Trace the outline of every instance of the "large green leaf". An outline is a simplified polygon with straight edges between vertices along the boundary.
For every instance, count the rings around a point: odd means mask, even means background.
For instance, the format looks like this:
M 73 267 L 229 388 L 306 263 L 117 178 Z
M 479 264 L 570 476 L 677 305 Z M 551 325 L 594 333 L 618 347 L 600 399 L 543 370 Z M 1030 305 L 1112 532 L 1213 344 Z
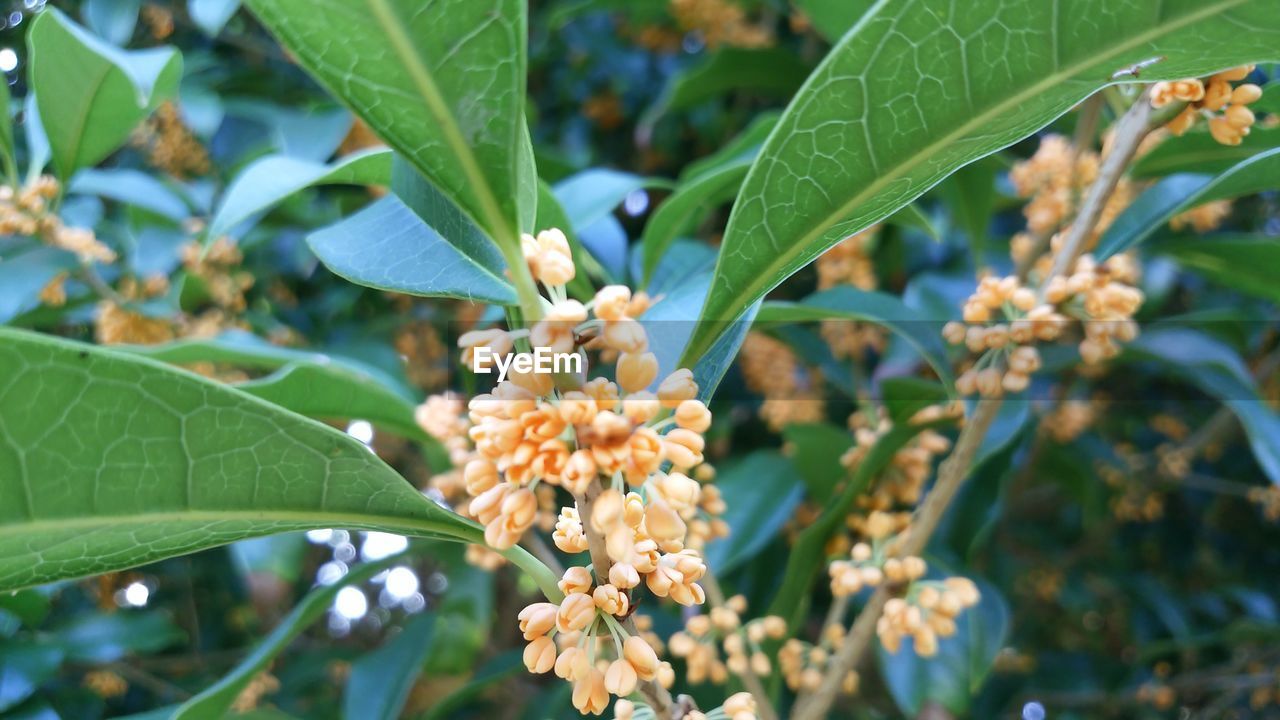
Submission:
M 1280 303 L 1280 285 L 1276 281 L 1276 268 L 1280 268 L 1280 239 L 1266 236 L 1232 235 L 1214 235 L 1201 238 L 1182 237 L 1156 243 L 1153 248 L 1158 252 L 1170 255 L 1185 267 L 1200 273 L 1223 286 Z
M 1178 173 L 1197 173 L 1214 174 L 1223 172 L 1240 162 L 1264 151 L 1280 146 L 1280 128 L 1254 127 L 1239 145 L 1224 145 L 1215 140 L 1208 131 L 1190 133 L 1180 137 L 1169 137 L 1136 161 L 1131 172 L 1135 177 L 1144 178 L 1158 177 Z
M 362 583 L 404 558 L 398 555 L 357 567 L 330 585 L 319 587 L 307 594 L 276 626 L 243 661 L 219 681 L 183 703 L 168 720 L 218 720 L 227 715 L 238 696 L 258 674 L 268 669 L 273 660 L 299 635 L 322 617 L 331 606 L 338 592 L 349 585 Z
M 124 568 L 241 539 L 286 531 L 338 526 L 480 541 L 480 528 L 428 500 L 358 442 L 333 429 L 227 387 L 147 359 L 21 331 L 0 328 L 0 589 L 11 589 Z
M 181 54 L 169 47 L 126 52 L 101 41 L 73 22 L 55 8 L 49 8 L 34 19 L 28 38 L 31 54 L 30 73 L 40 117 L 51 148 L 54 165 L 61 177 L 68 179 L 77 168 L 94 165 L 119 147 L 138 123 L 146 117 L 161 101 L 175 92 L 182 73 Z
M 520 234 L 521 161 L 524 130 L 527 11 L 525 0 L 443 0 L 428 5 L 414 0 L 249 0 L 246 4 L 316 78 L 361 117 L 382 138 L 463 209 L 491 237 L 515 252 Z
M 1102 236 L 1095 254 L 1101 260 L 1128 249 L 1145 239 L 1165 225 L 1173 216 L 1208 202 L 1238 197 L 1266 190 L 1280 188 L 1280 148 L 1274 148 L 1249 157 L 1216 176 L 1191 174 L 1175 174 L 1164 178 L 1148 189 L 1117 217 Z
M 769 302 L 764 304 L 757 316 L 758 322 L 806 322 L 824 320 L 863 321 L 883 325 L 909 342 L 942 379 L 947 380 L 951 375 L 950 365 L 946 358 L 946 349 L 940 337 L 940 328 L 938 323 L 923 319 L 921 313 L 909 307 L 897 298 L 880 292 L 860 290 L 851 286 L 840 286 L 811 295 L 800 303 L 784 302 Z
M 180 222 L 191 216 L 192 212 L 186 201 L 156 176 L 137 170 L 125 168 L 103 169 L 88 168 L 77 173 L 68 187 L 68 192 L 97 196 L 141 208 L 176 222 Z
M 800 90 L 770 137 L 747 178 L 728 225 L 714 281 L 701 317 L 716 321 L 732 321 L 774 287 L 837 242 L 889 216 L 960 167 L 1022 139 L 1107 84 L 1133 80 L 1118 71 L 1154 56 L 1162 60 L 1143 69 L 1142 81 L 1186 77 L 1273 56 L 1280 41 L 1280 3 L 1276 0 L 1139 0 L 1119 5 L 1109 0 L 1084 0 L 1068 3 L 1019 3 L 985 0 L 957 4 L 942 0 L 881 0 L 851 28 Z M 690 343 L 687 357 L 698 357 L 712 344 L 723 323 L 705 323 Z
M 376 149 L 352 154 L 328 165 L 285 155 L 272 155 L 258 159 L 241 171 L 226 190 L 205 234 L 211 240 L 224 235 L 240 222 L 279 203 L 288 197 L 309 187 L 336 184 L 367 185 L 390 185 L 393 152 L 385 149 Z

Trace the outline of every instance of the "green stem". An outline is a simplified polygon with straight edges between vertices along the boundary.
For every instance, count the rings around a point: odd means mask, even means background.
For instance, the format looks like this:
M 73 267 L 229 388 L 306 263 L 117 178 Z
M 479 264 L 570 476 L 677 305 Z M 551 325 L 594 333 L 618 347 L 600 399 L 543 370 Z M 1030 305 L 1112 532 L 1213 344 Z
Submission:
M 560 603 L 565 598 L 558 586 L 558 579 L 554 572 L 545 564 L 519 545 L 500 552 L 503 556 L 531 577 L 549 602 Z

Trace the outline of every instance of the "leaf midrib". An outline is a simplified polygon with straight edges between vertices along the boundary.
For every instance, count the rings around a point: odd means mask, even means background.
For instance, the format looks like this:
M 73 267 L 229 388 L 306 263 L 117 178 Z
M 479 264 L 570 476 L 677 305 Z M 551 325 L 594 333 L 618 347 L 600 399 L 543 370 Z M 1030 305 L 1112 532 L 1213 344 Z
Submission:
M 303 524 L 319 528 L 342 526 L 352 527 L 356 526 L 385 529 L 391 527 L 446 535 L 468 542 L 482 542 L 479 529 L 467 526 L 473 533 L 462 533 L 460 524 L 468 521 L 458 517 L 458 524 L 419 518 L 370 514 L 315 511 L 174 510 L 161 512 L 112 515 L 98 515 L 40 519 L 0 525 L 0 542 L 18 535 L 27 537 L 44 532 L 57 532 L 115 526 L 124 528 L 126 523 L 149 525 L 169 523 L 180 524 L 194 524 L 235 521 L 240 522 L 283 522 Z
M 487 226 L 502 237 L 494 239 L 507 246 L 517 241 L 518 237 L 506 220 L 479 165 L 430 73 L 400 23 L 395 13 L 386 0 L 365 0 L 375 20 L 385 33 L 393 51 L 404 65 L 429 111 L 438 124 L 445 139 L 459 161 L 470 185 L 481 204 Z
M 1118 44 L 1112 51 L 1090 57 L 1087 61 L 1049 75 L 1005 100 L 989 106 L 987 111 L 980 113 L 898 165 L 888 173 L 881 175 L 837 210 L 825 217 L 800 239 L 783 251 L 745 286 L 746 292 L 736 294 L 755 299 L 780 269 L 787 266 L 806 247 L 867 199 L 923 162 L 938 149 L 964 137 L 984 124 L 987 119 L 1003 114 L 1019 104 L 1051 87 L 1115 56 L 1221 11 L 1242 4 L 1248 0 L 1234 0 L 1208 6 L 1204 9 L 1192 12 L 1148 32 L 1133 37 L 1130 42 Z M 745 306 L 743 311 L 736 314 L 730 321 L 735 320 L 745 314 Z M 1100 88 L 1119 83 L 1106 81 Z M 781 123 L 773 132 L 784 132 Z M 708 294 L 707 305 L 711 303 L 713 295 Z M 715 275 L 719 278 L 720 260 Z M 867 19 L 865 15 L 859 26 Z

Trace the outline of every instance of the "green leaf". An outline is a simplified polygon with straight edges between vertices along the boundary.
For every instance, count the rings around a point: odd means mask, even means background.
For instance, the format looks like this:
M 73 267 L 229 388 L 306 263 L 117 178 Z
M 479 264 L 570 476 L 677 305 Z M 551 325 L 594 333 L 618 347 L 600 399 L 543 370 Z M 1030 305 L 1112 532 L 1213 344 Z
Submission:
M 45 682 L 55 677 L 65 657 L 61 649 L 49 643 L 30 644 L 17 641 L 6 641 L 0 644 L 0 712 L 6 711 L 34 695 Z
M 383 198 L 336 224 L 310 234 L 307 240 L 313 251 L 332 272 L 358 285 L 427 297 L 452 297 L 505 304 L 515 303 L 516 294 L 494 263 L 483 263 L 467 252 L 457 238 L 444 235 L 427 224 L 397 196 Z
M 1280 286 L 1275 281 L 1275 269 L 1280 266 L 1280 239 L 1267 236 L 1229 235 L 1213 235 L 1200 238 L 1182 237 L 1156 243 L 1153 250 L 1173 257 L 1184 267 L 1202 274 L 1224 287 L 1280 303 Z
M 967 609 L 956 619 L 956 635 L 939 639 L 937 655 L 925 659 L 915 653 L 912 640 L 908 639 L 897 653 L 889 653 L 880 646 L 878 654 L 879 664 L 889 690 L 899 708 L 906 717 L 917 717 L 927 702 L 936 702 L 955 716 L 969 716 L 972 699 L 978 694 L 1009 632 L 1010 612 L 1007 603 L 996 588 L 988 583 L 977 580 L 982 598 L 977 605 Z M 930 558 L 930 565 L 937 565 L 937 561 Z
M 98 169 L 88 168 L 77 173 L 68 187 L 68 192 L 96 196 L 141 208 L 176 222 L 181 222 L 191 216 L 192 212 L 185 200 L 154 175 L 131 169 Z
M 39 306 L 39 292 L 59 274 L 76 268 L 78 263 L 74 255 L 60 249 L 44 246 L 39 246 L 23 253 L 9 256 L 0 261 L 0 323 L 5 323 L 22 314 Z
M 946 402 L 950 397 L 945 387 L 938 383 L 913 377 L 894 377 L 885 379 L 880 382 L 881 401 L 893 422 L 898 423 L 907 421 L 919 411 L 929 406 Z
M 971 257 L 975 267 L 982 267 L 988 231 L 995 208 L 996 194 L 995 180 L 999 165 L 995 158 L 986 158 L 959 169 L 941 185 L 941 197 L 949 209 L 953 222 L 964 231 L 968 239 Z
M 1257 463 L 1273 483 L 1280 485 L 1280 416 L 1260 395 L 1257 384 L 1240 358 L 1232 349 L 1209 335 L 1189 329 L 1173 328 L 1145 332 L 1126 348 L 1122 358 L 1158 361 L 1175 374 L 1184 378 L 1219 400 L 1236 415 L 1247 436 Z
M 210 222 L 206 236 L 211 241 L 225 235 L 242 221 L 279 203 L 294 194 L 310 187 L 337 184 L 386 186 L 390 184 L 393 152 L 384 148 L 350 154 L 328 165 L 285 155 L 271 155 L 256 160 L 237 175 L 221 198 L 218 208 Z
M 704 555 L 709 566 L 714 566 L 720 575 L 725 575 L 760 552 L 790 520 L 803 495 L 803 484 L 798 481 L 796 468 L 788 458 L 774 450 L 760 450 L 750 454 L 718 473 L 716 484 L 723 495 L 727 508 L 722 518 L 733 528 L 729 537 L 712 541 L 706 548 Z
M 934 241 L 938 241 L 942 238 L 937 230 L 923 212 L 914 203 L 903 207 L 884 220 L 884 223 L 904 228 L 914 229 L 922 232 Z
M 939 323 L 923 320 L 921 314 L 895 297 L 879 292 L 860 290 L 851 286 L 840 286 L 811 295 L 800 303 L 784 302 L 766 302 L 757 316 L 757 322 L 807 322 L 823 320 L 842 320 L 870 322 L 884 326 L 907 341 L 945 382 L 951 379 L 950 365 L 946 357 L 946 349 L 941 339 Z
M 643 136 L 651 132 L 654 124 L 668 112 L 689 108 L 739 90 L 753 95 L 786 99 L 791 96 L 803 83 L 810 69 L 793 50 L 781 48 L 752 49 L 725 47 L 710 54 L 704 59 L 688 68 L 672 75 L 661 95 L 642 115 L 637 132 Z
M 0 589 L 10 589 L 125 568 L 242 539 L 280 532 L 337 526 L 480 541 L 479 528 L 428 500 L 363 446 L 345 434 L 232 389 L 148 359 L 30 333 L 0 328 L 0 569 Z
M 188 13 L 192 20 L 203 32 L 212 37 L 216 37 L 227 23 L 240 7 L 240 0 L 187 0 Z
M 249 0 L 246 4 L 311 74 L 362 118 L 376 134 L 407 159 L 495 240 L 513 252 L 519 250 L 521 147 L 524 130 L 527 9 L 524 0 L 447 0 L 426 6 L 415 0 L 370 0 L 356 4 L 341 0 Z
M 335 367 L 304 364 L 287 366 L 269 376 L 237 384 L 237 389 L 300 414 L 319 419 L 362 419 L 407 438 L 426 443 L 437 444 L 436 440 L 425 434 L 414 420 L 414 405 L 372 378 L 351 373 Z
M 182 58 L 175 49 L 166 47 L 134 51 L 123 51 L 96 38 L 53 7 L 36 16 L 29 33 L 31 82 L 56 169 L 61 177 L 69 178 L 77 168 L 95 165 L 120 146 L 134 129 L 161 101 L 175 93 L 182 73 Z
M 1280 147 L 1253 155 L 1216 176 L 1185 174 L 1176 174 L 1164 178 L 1148 189 L 1123 211 L 1108 228 L 1099 241 L 1095 255 L 1102 260 L 1132 247 L 1166 225 L 1173 216 L 1208 202 L 1233 198 L 1280 187 Z
M 748 126 L 712 153 L 702 158 L 688 163 L 680 173 L 680 183 L 692 182 L 702 175 L 718 170 L 724 166 L 741 160 L 754 158 L 760 147 L 779 120 L 781 113 L 776 111 L 766 111 L 756 115 Z
M 394 720 L 400 716 L 414 681 L 422 670 L 422 666 L 433 646 L 433 641 L 437 628 L 442 622 L 435 613 L 420 614 L 408 621 L 402 629 L 380 648 L 362 657 L 353 664 L 344 695 L 344 717 L 350 720 Z
M 1012 4 L 983 0 L 958 5 L 940 0 L 879 0 L 840 41 L 796 95 L 753 166 L 729 220 L 711 292 L 701 314 L 705 322 L 689 344 L 686 357 L 698 357 L 715 341 L 715 335 L 778 284 L 841 240 L 889 216 L 959 168 L 1028 136 L 1101 88 L 1118 81 L 1115 72 L 1147 58 L 1164 58 L 1143 70 L 1142 82 L 1193 76 L 1273 55 L 1280 33 L 1280 12 L 1273 0 L 1146 0 L 1120 5 L 1104 0 L 1082 0 L 1063 5 L 1052 3 Z
M 89 29 L 112 44 L 119 46 L 125 46 L 133 36 L 138 19 L 141 0 L 86 0 L 81 9 L 82 17 Z
M 403 558 L 399 555 L 359 566 L 330 585 L 318 587 L 307 594 L 273 630 L 255 647 L 253 651 L 228 674 L 216 683 L 185 702 L 170 716 L 168 720 L 219 720 L 227 715 L 240 692 L 304 631 L 324 616 L 340 590 L 350 585 L 363 583 Z
M 1280 146 L 1280 128 L 1255 126 L 1239 145 L 1229 146 L 1217 142 L 1208 131 L 1192 132 L 1180 137 L 1169 137 L 1134 162 L 1131 175 L 1138 178 L 1152 178 L 1181 173 L 1218 174 L 1261 152 Z
M 841 479 L 846 475 L 846 470 L 839 460 L 852 446 L 855 440 L 849 431 L 826 423 L 789 424 L 783 431 L 788 454 L 807 489 L 807 496 L 813 503 L 824 504 L 829 500 Z
M 750 158 L 733 161 L 679 185 L 676 191 L 658 206 L 646 223 L 642 237 L 643 281 L 647 283 L 665 252 L 678 237 L 690 231 L 696 222 L 717 206 L 731 199 L 737 192 L 750 166 Z

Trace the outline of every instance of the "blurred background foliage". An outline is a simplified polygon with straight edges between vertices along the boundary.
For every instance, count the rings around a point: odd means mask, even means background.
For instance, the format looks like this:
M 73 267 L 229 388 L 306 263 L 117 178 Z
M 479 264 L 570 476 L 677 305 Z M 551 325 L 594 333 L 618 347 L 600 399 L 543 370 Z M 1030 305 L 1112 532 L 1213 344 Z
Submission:
M 859 699 L 841 707 L 850 717 L 914 717 L 933 702 L 957 717 L 1062 717 L 1264 717 L 1280 701 L 1280 499 L 1256 457 L 1276 452 L 1280 437 L 1242 434 L 1206 374 L 1224 372 L 1276 403 L 1277 198 L 1267 192 L 1235 202 L 1213 228 L 1245 240 L 1206 252 L 1189 229 L 1165 232 L 1145 249 L 1145 317 L 1177 318 L 1169 343 L 1150 342 L 1102 371 L 1081 371 L 1065 358 L 1030 403 L 1011 403 L 931 551 L 933 562 L 982 581 L 982 610 L 928 663 L 905 650 L 864 675 Z M 91 228 L 123 261 L 85 278 L 47 256 L 14 256 L 15 243 L 1 237 L 0 322 L 106 343 L 166 344 L 147 352 L 261 393 L 291 393 L 279 372 L 326 367 L 317 352 L 360 374 L 401 409 L 451 384 L 449 344 L 485 310 L 461 301 L 421 300 L 353 285 L 324 270 L 305 242 L 308 232 L 343 218 L 383 191 L 358 184 L 299 187 L 273 208 L 256 207 L 227 229 L 240 241 L 201 261 L 187 247 L 234 179 L 266 155 L 322 164 L 379 142 L 317 86 L 235 1 L 88 0 L 51 3 L 108 42 L 133 49 L 172 45 L 182 52 L 181 90 L 140 126 L 123 149 L 71 179 L 60 213 L 66 225 Z M 523 673 L 513 619 L 530 587 L 509 567 L 492 574 L 467 564 L 461 546 L 337 529 L 251 541 L 129 571 L 0 597 L 0 718 L 107 718 L 173 707 L 224 677 L 275 627 L 297 633 L 278 658 L 249 669 L 234 707 L 251 717 L 572 718 L 566 686 Z M 642 276 L 639 241 L 672 186 L 752 155 L 810 70 L 868 2 L 535 0 L 531 2 L 529 117 L 538 167 L 604 273 Z M 750 337 L 717 402 L 710 446 L 735 535 L 708 550 L 722 579 L 762 611 L 772 601 L 796 531 L 813 518 L 842 476 L 838 459 L 854 444 L 846 418 L 871 407 L 915 356 L 906 342 L 873 328 L 764 324 Z M 1039 147 L 1035 137 L 960 171 L 916 203 L 917 213 L 799 273 L 770 297 L 794 300 L 840 285 L 883 289 L 937 320 L 955 318 L 979 267 L 1008 267 L 1008 241 L 1024 224 L 1007 169 Z M 736 185 L 708 196 L 650 277 L 655 295 L 710 264 Z M 25 31 L 45 2 L 3 2 L 0 63 L 9 80 L 20 168 L 33 153 Z M 342 425 L 425 489 L 442 452 L 394 409 L 372 425 L 359 416 Z M 1191 369 L 1172 348 L 1190 342 L 1223 367 Z M 1138 169 L 1154 177 L 1187 169 L 1154 156 Z M 1250 152 L 1277 145 L 1265 111 Z M 661 636 L 679 628 L 678 616 L 647 607 Z M 817 629 L 830 599 L 820 587 L 807 616 Z M 724 690 L 681 686 L 714 707 Z M 1049 130 L 1071 135 L 1078 115 L 1072 112 Z

